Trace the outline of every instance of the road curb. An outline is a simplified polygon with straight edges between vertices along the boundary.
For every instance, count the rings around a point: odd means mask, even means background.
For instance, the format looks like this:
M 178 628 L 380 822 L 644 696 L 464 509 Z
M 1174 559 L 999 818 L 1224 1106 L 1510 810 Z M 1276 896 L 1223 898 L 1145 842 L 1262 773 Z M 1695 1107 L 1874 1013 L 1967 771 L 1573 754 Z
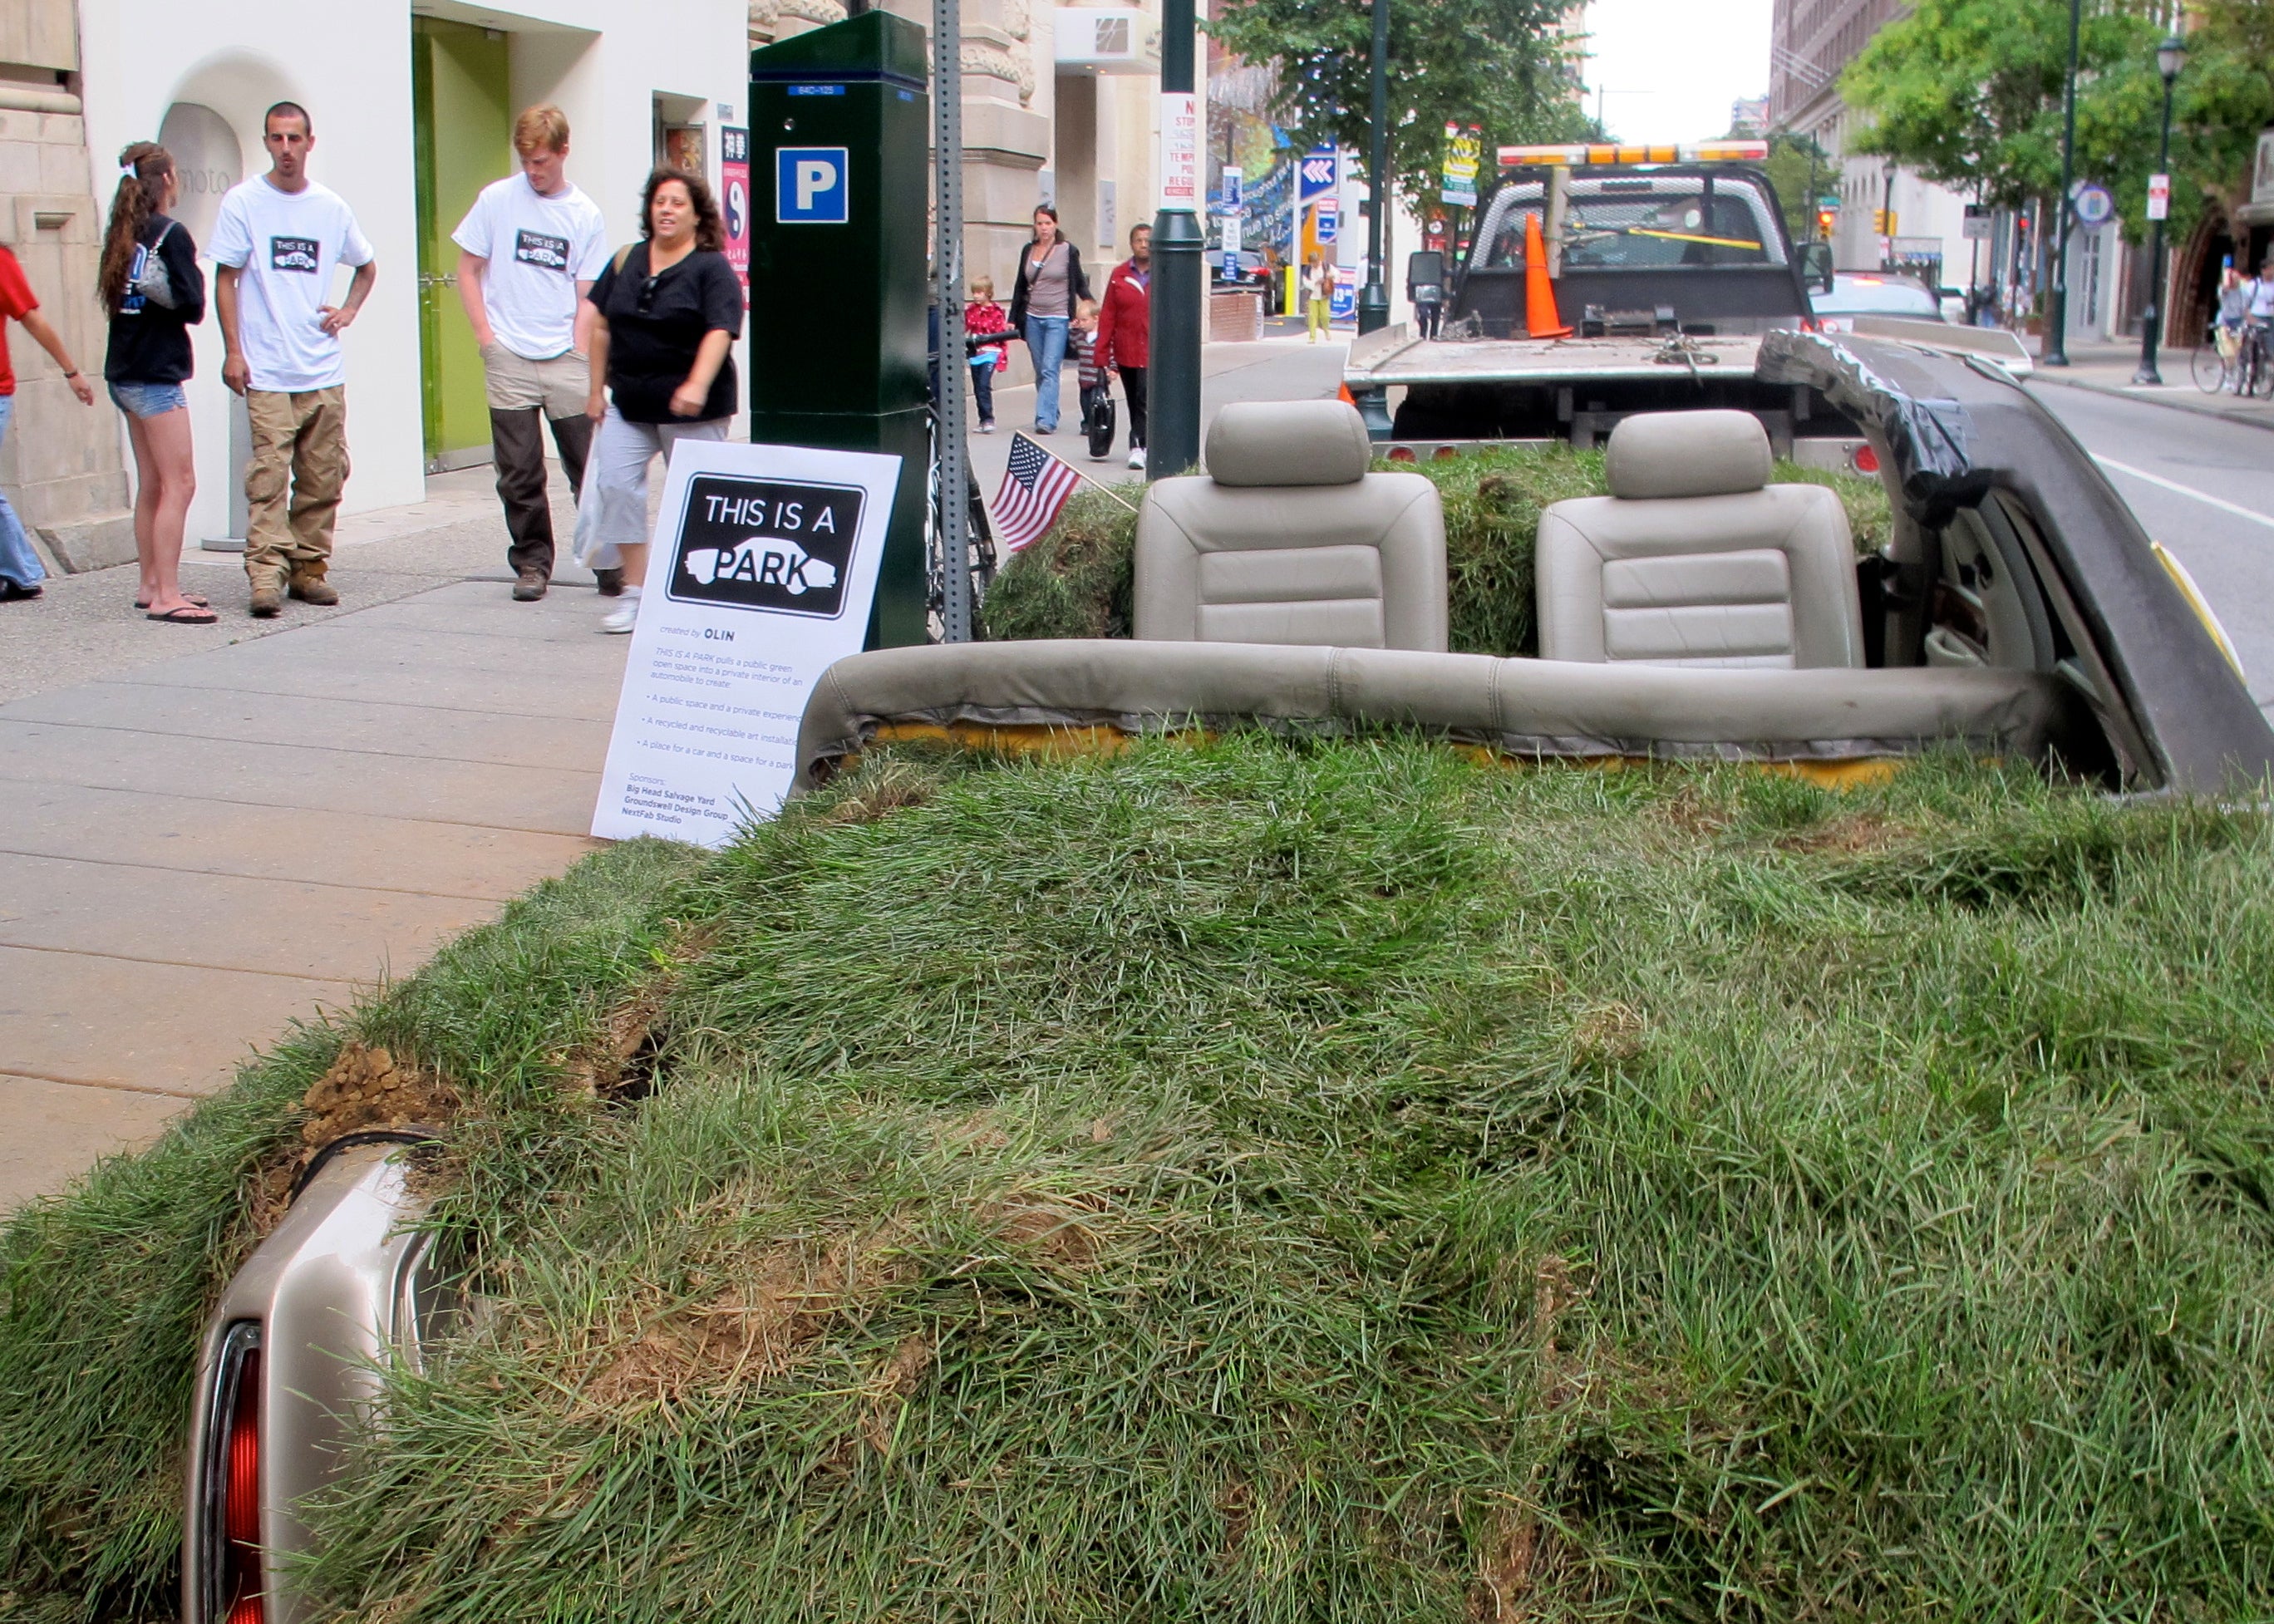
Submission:
M 2262 414 L 2193 404 L 2184 397 L 2136 393 L 2126 387 L 2087 380 L 2060 376 L 2040 370 L 2033 372 L 2026 381 L 2092 393 L 2116 399 L 2154 405 L 2198 417 L 2208 417 L 2255 429 L 2274 431 L 2274 410 Z

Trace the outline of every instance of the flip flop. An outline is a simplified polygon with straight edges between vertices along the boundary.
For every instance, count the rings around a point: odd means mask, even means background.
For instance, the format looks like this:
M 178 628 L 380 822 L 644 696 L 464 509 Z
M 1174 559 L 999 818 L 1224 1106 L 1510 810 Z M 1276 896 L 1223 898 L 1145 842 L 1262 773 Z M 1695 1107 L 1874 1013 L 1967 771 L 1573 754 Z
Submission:
M 189 604 L 200 608 L 210 607 L 210 602 L 208 598 L 194 594 L 184 593 L 182 595 Z M 149 600 L 138 598 L 133 605 L 138 609 L 147 611 L 149 606 Z
M 216 623 L 219 617 L 208 608 L 192 603 L 177 610 L 164 613 L 150 613 L 145 614 L 147 620 L 181 625 L 209 625 Z

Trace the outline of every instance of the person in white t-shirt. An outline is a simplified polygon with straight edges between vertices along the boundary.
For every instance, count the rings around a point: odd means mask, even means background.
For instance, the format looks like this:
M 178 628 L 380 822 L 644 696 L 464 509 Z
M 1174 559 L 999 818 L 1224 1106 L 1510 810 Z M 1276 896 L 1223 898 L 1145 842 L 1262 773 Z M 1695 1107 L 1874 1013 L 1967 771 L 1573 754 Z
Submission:
M 307 111 L 295 102 L 278 102 L 264 117 L 264 140 L 272 167 L 231 189 L 222 200 L 210 251 L 218 267 L 215 303 L 224 343 L 223 381 L 246 399 L 253 443 L 245 480 L 249 512 L 245 560 L 255 618 L 274 617 L 286 596 L 323 606 L 340 601 L 327 579 L 335 519 L 349 467 L 345 439 L 344 358 L 339 335 L 356 319 L 375 282 L 375 255 L 343 199 L 307 177 L 305 162 L 315 140 Z M 344 301 L 329 303 L 336 269 L 344 265 L 354 271 Z
M 605 225 L 599 208 L 564 177 L 570 128 L 561 109 L 547 103 L 523 111 L 513 127 L 521 172 L 484 188 L 452 237 L 459 248 L 458 291 L 484 360 L 498 493 L 504 507 L 516 601 L 533 601 L 545 596 L 554 560 L 554 542 L 539 415 L 546 418 L 574 494 L 580 494 L 593 427 L 587 414 L 591 307 L 584 300 L 609 257 Z M 604 596 L 621 592 L 622 571 L 596 571 Z

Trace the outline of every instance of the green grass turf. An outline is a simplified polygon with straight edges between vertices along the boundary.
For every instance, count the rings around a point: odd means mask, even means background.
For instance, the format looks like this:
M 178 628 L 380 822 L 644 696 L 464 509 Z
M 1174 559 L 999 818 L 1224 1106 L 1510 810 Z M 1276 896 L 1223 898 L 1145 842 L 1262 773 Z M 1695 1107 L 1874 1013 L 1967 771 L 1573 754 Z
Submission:
M 1419 464 L 1376 462 L 1378 470 L 1421 472 L 1438 486 L 1445 514 L 1450 648 L 1452 651 L 1510 656 L 1537 654 L 1532 552 L 1541 513 L 1555 501 L 1605 493 L 1604 454 L 1557 445 L 1496 447 Z M 1141 482 L 1118 487 L 1121 501 L 1085 486 L 1069 503 L 1050 531 L 1008 561 L 980 607 L 985 635 L 994 640 L 1130 636 L 1136 515 L 1145 488 Z M 1892 517 L 1886 489 L 1877 478 L 1776 463 L 1773 482 L 1822 484 L 1840 495 L 1859 554 L 1877 552 L 1888 538 Z
M 1846 796 L 1741 769 L 1508 769 L 1400 740 L 1309 744 L 1244 735 L 1055 763 L 892 752 L 712 860 L 644 845 L 601 854 L 348 1023 L 447 1071 L 476 1108 L 455 1132 L 435 1220 L 474 1250 L 487 1312 L 394 1397 L 351 1488 L 321 1510 L 328 1554 L 311 1575 L 343 1616 L 394 1620 L 2261 1619 L 2274 1612 L 2274 870 L 2261 817 L 2185 803 L 2120 804 L 2008 771 L 1936 760 Z M 158 1147 L 13 1223 L 0 1323 L 0 1611 L 62 1620 L 158 1613 L 191 1330 L 234 1253 L 231 1200 L 337 1034 L 305 1034 Z M 666 979 L 654 1092 L 609 1105 L 561 1085 L 614 1005 Z

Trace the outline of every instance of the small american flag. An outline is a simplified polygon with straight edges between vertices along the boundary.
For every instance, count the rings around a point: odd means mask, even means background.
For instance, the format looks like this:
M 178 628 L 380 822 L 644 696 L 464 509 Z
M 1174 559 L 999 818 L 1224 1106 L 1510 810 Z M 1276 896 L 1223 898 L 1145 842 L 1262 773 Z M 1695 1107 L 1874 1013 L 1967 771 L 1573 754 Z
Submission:
M 993 504 L 996 529 L 1007 551 L 1017 552 L 1045 534 L 1078 485 L 1081 475 L 1071 466 L 1022 433 L 1013 433 L 1005 476 Z

